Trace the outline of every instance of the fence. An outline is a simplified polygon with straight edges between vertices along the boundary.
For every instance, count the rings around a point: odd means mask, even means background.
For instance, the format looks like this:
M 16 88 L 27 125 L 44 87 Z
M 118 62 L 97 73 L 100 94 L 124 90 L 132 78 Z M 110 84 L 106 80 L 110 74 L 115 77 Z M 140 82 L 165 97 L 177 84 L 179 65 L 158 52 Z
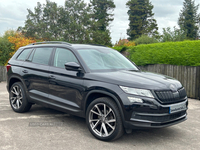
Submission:
M 146 71 L 153 72 L 170 76 L 180 81 L 185 88 L 187 93 L 188 97 L 198 99 L 200 99 L 200 67 L 184 66 L 167 65 L 163 64 L 158 64 L 154 65 L 140 66 L 140 69 Z
M 187 93 L 188 97 L 198 99 L 200 99 L 200 67 L 182 66 L 169 65 L 161 64 L 156 64 L 158 65 L 154 65 L 140 66 L 140 69 L 146 71 L 158 73 L 173 77 L 180 81 L 185 88 Z M 0 81 L 6 81 L 6 69 L 4 66 L 0 66 Z
M 0 66 L 0 83 L 2 81 L 6 81 L 6 70 L 5 66 Z

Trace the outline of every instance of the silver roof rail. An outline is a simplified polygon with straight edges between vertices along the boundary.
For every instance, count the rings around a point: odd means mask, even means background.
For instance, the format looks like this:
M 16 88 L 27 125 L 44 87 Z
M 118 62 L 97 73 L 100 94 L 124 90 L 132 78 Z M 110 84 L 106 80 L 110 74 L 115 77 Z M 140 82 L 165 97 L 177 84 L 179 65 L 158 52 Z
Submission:
M 33 45 L 44 44 L 66 44 L 71 46 L 71 44 L 67 42 L 61 41 L 44 41 L 42 42 L 37 42 L 29 44 L 29 45 Z
M 107 47 L 107 46 L 99 44 L 87 44 L 85 45 L 89 45 L 98 46 Z

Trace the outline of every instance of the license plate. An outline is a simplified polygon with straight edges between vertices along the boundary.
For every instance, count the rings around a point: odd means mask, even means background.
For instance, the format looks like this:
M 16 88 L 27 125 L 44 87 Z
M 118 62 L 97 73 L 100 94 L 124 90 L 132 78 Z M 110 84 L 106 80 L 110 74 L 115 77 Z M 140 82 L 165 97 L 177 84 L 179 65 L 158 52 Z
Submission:
M 178 103 L 180 104 L 175 104 L 169 107 L 169 112 L 170 114 L 181 111 L 188 109 L 186 107 L 186 103 Z

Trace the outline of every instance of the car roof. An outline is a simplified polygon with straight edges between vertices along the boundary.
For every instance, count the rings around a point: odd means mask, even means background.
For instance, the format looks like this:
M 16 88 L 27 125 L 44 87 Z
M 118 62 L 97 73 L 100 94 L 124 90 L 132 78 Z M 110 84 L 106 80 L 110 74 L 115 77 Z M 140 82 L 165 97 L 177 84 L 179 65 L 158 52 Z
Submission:
M 87 48 L 109 48 L 107 47 L 102 45 L 88 44 L 72 44 L 72 47 L 75 49 L 79 49 L 84 48 L 82 49 Z
M 36 47 L 44 47 L 42 46 L 46 47 L 44 46 L 57 47 L 68 47 L 68 48 L 70 47 L 74 49 L 79 49 L 84 48 L 82 49 L 89 48 L 99 48 L 106 49 L 104 48 L 108 49 L 106 48 L 110 49 L 109 48 L 103 45 L 91 44 L 74 44 L 66 43 L 68 44 L 63 43 L 59 43 L 51 44 L 53 43 L 38 44 L 33 44 L 35 43 L 27 45 L 23 47 L 20 48 Z

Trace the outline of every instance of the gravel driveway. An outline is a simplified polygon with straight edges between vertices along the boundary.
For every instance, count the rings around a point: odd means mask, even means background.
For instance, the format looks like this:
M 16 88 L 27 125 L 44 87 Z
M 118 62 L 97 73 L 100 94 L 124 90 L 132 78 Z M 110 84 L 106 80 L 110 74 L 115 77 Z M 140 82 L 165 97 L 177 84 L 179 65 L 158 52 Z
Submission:
M 161 129 L 134 130 L 132 134 L 124 134 L 124 136 L 118 140 L 111 142 L 104 142 L 97 140 L 91 135 L 86 126 L 85 120 L 81 118 L 73 116 L 57 111 L 40 106 L 34 105 L 29 112 L 21 114 L 13 112 L 9 104 L 8 98 L 8 94 L 6 90 L 6 83 L 1 81 L 0 86 L 0 150 L 36 150 L 40 149 L 43 150 L 71 150 L 75 149 L 80 150 L 80 149 L 87 150 L 96 150 L 100 149 L 103 150 L 108 149 L 119 150 L 123 149 L 128 150 L 170 150 L 188 150 L 192 149 L 197 150 L 200 148 L 200 100 L 189 99 L 188 120 L 180 124 L 165 128 Z

